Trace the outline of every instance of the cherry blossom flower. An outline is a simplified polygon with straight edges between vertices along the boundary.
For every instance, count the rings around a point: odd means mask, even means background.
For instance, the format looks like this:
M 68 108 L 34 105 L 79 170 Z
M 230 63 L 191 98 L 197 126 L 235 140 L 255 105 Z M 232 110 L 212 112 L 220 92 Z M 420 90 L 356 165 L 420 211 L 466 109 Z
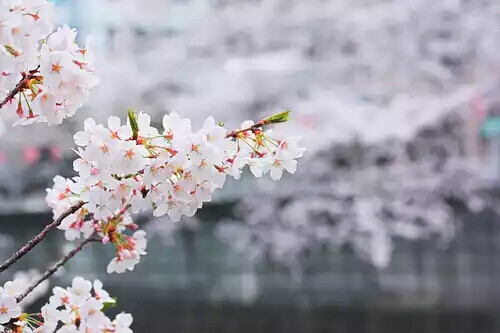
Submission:
M 95 294 L 95 298 L 103 302 L 104 303 L 115 303 L 114 299 L 110 297 L 109 293 L 105 290 L 103 288 L 103 283 L 99 280 L 95 280 L 93 284 L 93 289 Z
M 2 293 L 1 295 L 0 293 L 0 323 L 3 324 L 8 323 L 11 319 L 19 317 L 21 314 L 21 309 L 17 303 L 14 297 Z
M 285 170 L 292 174 L 296 172 L 297 166 L 297 161 L 290 157 L 280 151 L 273 157 L 272 162 L 270 170 L 270 174 L 271 178 L 275 181 L 281 179 L 284 170 Z
M 130 326 L 132 324 L 133 320 L 132 315 L 125 313 L 121 313 L 116 316 L 116 318 L 113 322 L 113 326 L 114 326 L 116 330 L 115 333 L 132 333 L 132 329 L 131 331 Z

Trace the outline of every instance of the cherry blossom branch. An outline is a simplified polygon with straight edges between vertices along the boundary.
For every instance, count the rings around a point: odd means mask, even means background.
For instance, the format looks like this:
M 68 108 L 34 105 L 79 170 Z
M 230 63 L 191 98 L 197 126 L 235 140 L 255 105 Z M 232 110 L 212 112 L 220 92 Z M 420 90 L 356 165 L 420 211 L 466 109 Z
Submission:
M 18 303 L 26 297 L 30 293 L 40 284 L 51 276 L 61 267 L 68 261 L 72 258 L 79 252 L 81 251 L 84 246 L 91 242 L 98 241 L 100 240 L 93 235 L 83 241 L 76 247 L 63 257 L 47 271 L 37 279 L 31 283 L 31 285 L 20 295 L 15 298 Z
M 51 223 L 46 226 L 40 233 L 23 246 L 20 250 L 16 252 L 7 260 L 0 266 L 0 273 L 7 269 L 30 251 L 34 247 L 41 241 L 45 238 L 50 231 L 60 225 L 65 218 L 79 210 L 86 202 L 79 201 L 63 213 L 55 220 Z
M 0 109 L 16 97 L 17 94 L 25 90 L 25 89 L 29 89 L 29 81 L 37 77 L 38 69 L 37 67 L 37 69 L 29 71 L 29 73 L 28 74 L 24 73 L 22 78 L 13 90 L 9 92 L 9 93 L 6 97 L 0 104 Z
M 61 267 L 68 261 L 73 258 L 76 254 L 82 250 L 84 246 L 91 242 L 103 242 L 102 238 L 98 236 L 94 231 L 90 236 L 83 241 L 76 247 L 63 257 L 55 264 L 48 270 L 31 284 L 22 294 L 16 297 L 16 300 L 18 303 L 26 297 L 30 293 L 39 285 L 46 280 L 51 276 Z M 116 219 L 120 218 L 131 206 L 130 204 L 127 204 L 112 218 Z M 73 213 L 83 206 L 84 202 L 80 202 L 73 206 L 70 210 L 75 209 Z M 58 220 L 61 219 L 62 214 Z M 65 214 L 69 212 L 68 210 Z
M 36 288 L 40 284 L 51 276 L 61 267 L 68 261 L 73 258 L 76 254 L 82 250 L 85 245 L 92 242 L 103 242 L 102 238 L 99 237 L 95 232 L 83 241 L 76 247 L 63 257 L 55 264 L 48 270 L 31 284 L 22 294 L 16 297 L 16 300 L 18 303 L 23 299 Z M 120 218 L 131 206 L 130 204 L 126 204 L 113 218 L 116 219 Z M 71 208 L 77 207 L 77 204 Z M 75 211 L 79 209 L 78 207 Z

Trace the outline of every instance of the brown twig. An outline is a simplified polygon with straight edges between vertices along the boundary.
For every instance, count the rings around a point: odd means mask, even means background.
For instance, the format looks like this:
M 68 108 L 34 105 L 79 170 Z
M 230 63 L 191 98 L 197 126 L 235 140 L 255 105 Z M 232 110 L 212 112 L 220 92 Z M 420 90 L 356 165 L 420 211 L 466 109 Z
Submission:
M 16 297 L 18 303 L 23 299 L 30 293 L 41 283 L 47 279 L 51 276 L 61 267 L 68 261 L 72 258 L 87 244 L 91 242 L 102 242 L 102 238 L 94 232 L 87 238 L 83 241 L 66 255 L 62 258 L 48 270 L 30 285 L 22 294 Z M 126 204 L 113 218 L 116 219 L 120 218 L 131 206 L 130 204 Z
M 0 104 L 0 109 L 15 98 L 17 94 L 26 88 L 27 83 L 29 80 L 30 79 L 29 76 L 27 76 L 21 80 L 12 91 L 10 91 L 8 95 L 6 97 Z
M 263 127 L 268 124 L 265 119 L 263 119 L 256 123 L 251 126 L 244 129 L 234 130 L 230 132 L 226 135 L 226 138 L 235 138 L 240 134 L 244 132 L 250 131 L 254 132 L 253 131 L 259 130 Z
M 287 110 L 273 115 L 263 119 L 252 125 L 246 128 L 232 131 L 227 134 L 225 138 L 233 138 L 237 139 L 240 135 L 240 134 L 244 132 L 251 131 L 255 134 L 262 130 L 263 127 L 272 124 L 284 123 L 290 120 L 291 111 Z
M 8 95 L 6 97 L 1 103 L 0 101 L 0 109 L 16 97 L 16 95 L 26 89 L 29 89 L 29 81 L 37 77 L 38 69 L 37 67 L 37 69 L 29 71 L 26 75 L 26 73 L 21 74 L 24 76 L 22 78 L 12 91 L 10 91 Z
M 69 260 L 74 257 L 77 253 L 81 251 L 84 246 L 89 243 L 95 241 L 99 241 L 92 235 L 86 239 L 82 242 L 76 247 L 63 257 L 47 271 L 37 279 L 31 283 L 31 285 L 20 295 L 15 298 L 18 303 L 26 297 L 30 293 L 41 283 L 47 279 L 51 276 L 61 267 Z
M 80 201 L 72 206 L 62 214 L 54 221 L 46 226 L 40 233 L 23 246 L 20 250 L 16 252 L 7 260 L 0 266 L 0 273 L 7 269 L 25 255 L 42 240 L 44 239 L 51 230 L 60 225 L 65 218 L 74 213 L 83 206 L 86 202 Z

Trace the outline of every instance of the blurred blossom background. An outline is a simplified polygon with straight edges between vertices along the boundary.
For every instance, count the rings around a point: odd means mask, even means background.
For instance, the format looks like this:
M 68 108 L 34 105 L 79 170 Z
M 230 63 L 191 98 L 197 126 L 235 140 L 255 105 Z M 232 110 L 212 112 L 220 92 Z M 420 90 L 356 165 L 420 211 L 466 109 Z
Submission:
M 64 125 L 4 128 L 0 141 L 0 219 L 3 224 L 0 239 L 0 252 L 5 258 L 52 218 L 43 198 L 55 175 L 72 176 L 73 136 L 89 115 L 102 123 L 112 114 L 124 118 L 129 107 L 149 112 L 159 125 L 163 114 L 173 111 L 190 118 L 196 128 L 211 114 L 232 129 L 245 119 L 256 119 L 288 109 L 293 110 L 294 120 L 274 130 L 301 135 L 307 150 L 296 174 L 277 183 L 245 176 L 241 182 L 231 182 L 194 218 L 175 223 L 166 218 L 152 220 L 150 214 L 138 217 L 149 235 L 148 254 L 132 274 L 106 275 L 105 268 L 112 255 L 96 245 L 80 253 L 51 283 L 67 285 L 74 275 L 101 279 L 113 295 L 119 296 L 120 309 L 134 314 L 134 332 L 190 332 L 419 333 L 491 333 L 500 331 L 500 2 L 492 0 L 56 0 L 59 22 L 79 29 L 79 42 L 88 41 L 95 51 L 101 83 L 91 94 L 90 102 Z M 19 265 L 19 269 L 44 269 L 68 247 L 61 233 L 54 233 Z

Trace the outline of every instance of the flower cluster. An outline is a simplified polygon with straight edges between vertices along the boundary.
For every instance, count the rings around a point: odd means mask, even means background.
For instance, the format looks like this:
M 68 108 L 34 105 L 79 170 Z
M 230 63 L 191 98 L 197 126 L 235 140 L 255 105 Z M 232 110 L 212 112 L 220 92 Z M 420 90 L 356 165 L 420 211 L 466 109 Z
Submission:
M 21 308 L 34 302 L 38 298 L 44 295 L 48 289 L 49 282 L 46 279 L 19 303 L 17 302 L 16 297 L 20 296 L 30 284 L 32 280 L 38 277 L 39 272 L 35 270 L 31 270 L 26 272 L 22 271 L 15 273 L 13 281 L 7 281 L 2 288 L 0 286 L 0 332 L 5 329 L 4 325 L 14 325 L 20 327 L 26 326 L 26 322 L 23 321 L 22 312 Z
M 17 319 L 21 314 L 21 308 L 30 305 L 39 298 L 45 295 L 48 290 L 49 286 L 48 280 L 42 281 L 32 292 L 25 296 L 21 302 L 17 302 L 16 297 L 19 297 L 32 282 L 39 277 L 40 273 L 36 270 L 31 270 L 27 271 L 19 271 L 14 274 L 14 280 L 6 282 L 3 287 L 0 287 L 0 332 L 2 329 L 2 324 L 8 323 L 13 319 Z
M 32 314 L 23 313 L 15 298 L 6 291 L 0 292 L 0 324 L 0 330 L 4 331 L 6 328 L 13 332 L 53 333 L 58 328 L 58 332 L 73 333 L 79 332 L 92 333 L 131 333 L 132 315 L 120 312 L 113 321 L 103 313 L 107 308 L 115 305 L 116 301 L 104 290 L 101 282 L 97 279 L 92 283 L 80 277 L 75 277 L 72 282 L 72 286 L 67 288 L 55 287 L 48 303 L 43 306 L 40 313 Z M 17 285 L 14 280 L 5 284 Z
M 48 190 L 47 201 L 56 217 L 81 200 L 86 203 L 81 209 L 64 219 L 59 228 L 64 230 L 69 240 L 97 233 L 104 243 L 112 243 L 116 246 L 117 254 L 108 267 L 108 272 L 121 272 L 132 269 L 146 249 L 146 243 L 143 231 L 137 231 L 131 236 L 125 234 L 125 230 L 136 230 L 137 226 L 132 221 L 130 214 L 152 208 L 155 216 L 167 215 L 176 222 L 183 216 L 193 216 L 204 203 L 210 201 L 215 189 L 222 188 L 228 175 L 240 179 L 243 168 L 248 165 L 252 173 L 258 178 L 269 172 L 273 180 L 282 178 L 283 169 L 293 174 L 296 169 L 296 159 L 302 156 L 304 150 L 298 146 L 298 138 L 287 138 L 275 137 L 263 130 L 266 125 L 288 121 L 288 111 L 256 122 L 244 122 L 239 130 L 229 132 L 209 116 L 201 129 L 193 132 L 189 119 L 182 118 L 176 113 L 166 114 L 163 119 L 163 131 L 152 127 L 149 115 L 130 111 L 127 123 L 123 125 L 118 117 L 109 117 L 108 126 L 99 125 L 92 119 L 85 120 L 84 131 L 76 133 L 74 137 L 79 158 L 74 161 L 74 168 L 80 176 L 70 179 L 56 177 L 54 187 Z
M 51 20 L 52 5 L 47 0 L 8 0 L 0 4 L 0 98 L 3 106 L 10 110 L 9 114 L 16 113 L 20 119 L 16 124 L 30 124 L 36 122 L 46 122 L 50 124 L 60 124 L 64 118 L 70 117 L 81 107 L 88 96 L 89 90 L 97 84 L 98 80 L 91 65 L 92 61 L 92 55 L 87 47 L 81 49 L 75 41 L 77 32 L 67 26 L 61 27 L 54 32 Z
M 39 278 L 41 274 L 37 269 L 31 269 L 27 271 L 19 271 L 15 273 L 13 277 L 13 281 L 9 281 L 5 283 L 3 290 L 6 294 L 13 297 L 17 297 L 22 294 L 27 287 L 33 282 Z M 50 285 L 48 280 L 44 280 L 26 296 L 23 299 L 19 304 L 23 308 L 28 306 L 32 304 L 37 300 L 45 295 L 49 290 L 49 285 Z
M 32 0 L 28 1 L 12 0 L 3 0 L 0 4 L 0 59 L 2 78 L 0 82 L 14 84 L 19 81 L 19 73 L 26 72 L 37 67 L 38 63 L 37 57 L 39 56 L 39 41 L 42 40 L 53 31 L 52 14 L 52 4 L 45 0 Z M 0 85 L 4 89 L 6 85 Z

